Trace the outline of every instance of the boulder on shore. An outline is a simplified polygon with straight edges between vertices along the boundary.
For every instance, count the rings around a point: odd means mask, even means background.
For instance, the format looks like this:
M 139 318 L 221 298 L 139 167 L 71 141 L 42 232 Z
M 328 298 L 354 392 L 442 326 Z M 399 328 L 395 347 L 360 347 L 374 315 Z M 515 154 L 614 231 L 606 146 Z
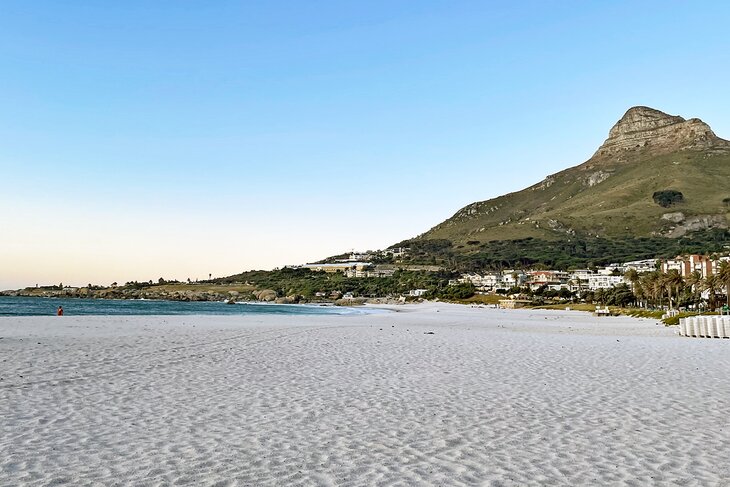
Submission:
M 268 289 L 264 290 L 257 291 L 253 293 L 256 298 L 260 301 L 270 302 L 275 301 L 277 297 L 277 293 L 273 290 Z

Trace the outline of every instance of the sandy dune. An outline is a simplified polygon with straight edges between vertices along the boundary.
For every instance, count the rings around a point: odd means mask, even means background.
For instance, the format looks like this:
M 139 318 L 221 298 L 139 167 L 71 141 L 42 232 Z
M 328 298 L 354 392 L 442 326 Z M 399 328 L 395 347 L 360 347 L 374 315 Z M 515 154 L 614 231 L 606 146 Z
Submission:
M 565 485 L 718 485 L 730 479 L 730 465 L 727 461 L 730 399 L 730 340 L 688 339 L 648 320 L 598 318 L 581 313 L 488 310 L 440 304 L 398 308 L 402 312 L 374 315 L 290 317 L 46 317 L 0 319 L 0 485 Z

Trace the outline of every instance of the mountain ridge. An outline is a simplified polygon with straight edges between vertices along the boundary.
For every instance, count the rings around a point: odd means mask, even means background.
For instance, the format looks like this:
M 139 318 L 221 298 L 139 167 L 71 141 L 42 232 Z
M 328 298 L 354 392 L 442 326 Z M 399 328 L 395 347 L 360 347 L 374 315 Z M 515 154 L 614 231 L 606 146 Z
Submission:
M 623 151 L 640 148 L 648 148 L 656 154 L 673 150 L 696 149 L 708 149 L 714 146 L 730 148 L 730 142 L 716 136 L 710 127 L 699 118 L 684 119 L 680 116 L 673 116 L 652 108 L 644 106 L 636 106 L 629 109 L 619 121 L 610 129 L 608 137 L 593 155 L 595 157 L 614 155 Z

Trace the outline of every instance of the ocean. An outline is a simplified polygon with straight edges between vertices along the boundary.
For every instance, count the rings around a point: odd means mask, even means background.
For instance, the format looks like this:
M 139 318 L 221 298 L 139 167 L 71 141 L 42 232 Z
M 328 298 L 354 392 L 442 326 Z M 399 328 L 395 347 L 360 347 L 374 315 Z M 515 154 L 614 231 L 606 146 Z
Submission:
M 238 315 L 261 314 L 298 315 L 338 315 L 367 314 L 380 311 L 372 308 L 348 307 L 309 304 L 293 305 L 280 304 L 246 303 L 227 304 L 220 302 L 190 302 L 155 300 L 127 300 L 46 298 L 26 297 L 10 297 L 0 296 L 0 316 L 32 316 L 55 315 L 58 307 L 62 305 L 65 315 Z

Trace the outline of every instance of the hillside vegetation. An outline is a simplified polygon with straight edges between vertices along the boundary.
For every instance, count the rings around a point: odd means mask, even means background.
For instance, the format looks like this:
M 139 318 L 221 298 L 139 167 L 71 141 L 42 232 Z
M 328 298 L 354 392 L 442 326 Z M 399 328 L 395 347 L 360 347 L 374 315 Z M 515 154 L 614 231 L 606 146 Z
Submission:
M 563 262 L 573 260 L 588 262 L 596 258 L 608 261 L 647 256 L 651 252 L 664 254 L 688 248 L 702 250 L 703 241 L 711 247 L 727 239 L 730 193 L 730 142 L 718 138 L 707 125 L 697 119 L 686 120 L 644 107 L 634 107 L 611 130 L 609 137 L 593 157 L 581 165 L 564 170 L 524 190 L 466 206 L 452 217 L 415 239 L 419 241 L 450 241 L 455 254 L 488 254 L 485 258 L 510 263 L 522 258 L 527 262 Z
M 645 155 L 638 151 L 632 164 L 604 161 L 601 170 L 594 170 L 596 166 L 578 166 L 549 177 L 539 184 L 518 192 L 469 205 L 422 236 L 423 239 L 447 239 L 457 243 L 472 241 L 506 240 L 531 237 L 549 240 L 564 240 L 573 236 L 628 237 L 679 236 L 683 233 L 681 223 L 712 215 L 721 226 L 728 216 L 728 206 L 723 200 L 730 197 L 730 154 L 707 154 L 691 151 L 655 156 Z M 682 192 L 682 201 L 666 207 L 654 202 L 654 193 L 668 190 Z M 591 186 L 586 181 L 601 171 L 606 179 Z M 668 213 L 683 213 L 674 217 Z M 706 226 L 700 221 L 696 227 Z
M 411 254 L 402 262 L 441 265 L 460 272 L 478 272 L 484 270 L 500 270 L 514 268 L 549 268 L 562 270 L 595 267 L 618 262 L 655 258 L 670 258 L 681 254 L 722 252 L 730 248 L 730 232 L 723 229 L 713 229 L 694 232 L 679 238 L 657 237 L 616 237 L 612 238 L 582 237 L 548 240 L 544 238 L 529 237 L 512 240 L 472 241 L 462 244 L 456 244 L 446 239 L 417 239 L 401 242 L 398 246 L 411 246 Z

